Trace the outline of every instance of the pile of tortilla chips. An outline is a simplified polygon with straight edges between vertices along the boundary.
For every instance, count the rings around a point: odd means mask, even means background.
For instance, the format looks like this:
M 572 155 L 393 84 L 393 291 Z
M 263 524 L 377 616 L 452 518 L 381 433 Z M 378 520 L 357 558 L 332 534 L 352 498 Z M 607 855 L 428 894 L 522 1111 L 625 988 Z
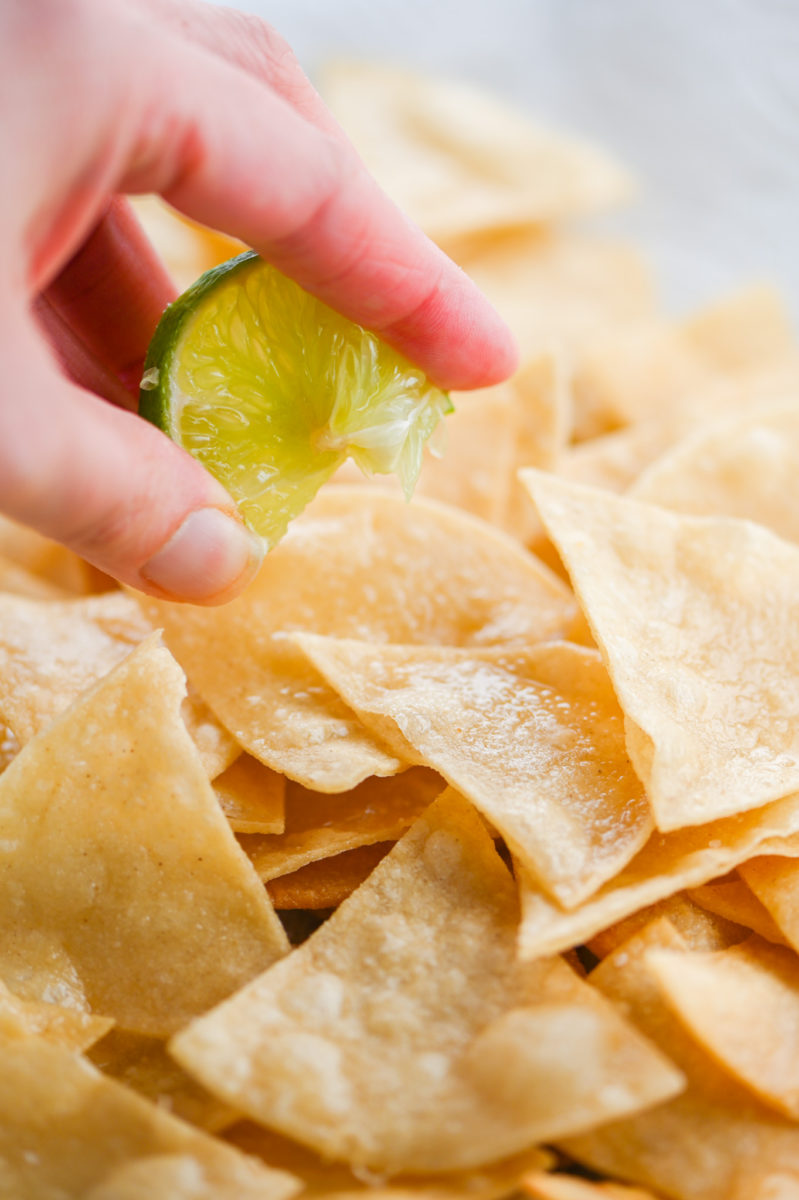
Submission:
M 525 362 L 509 384 L 457 398 L 444 457 L 430 456 L 410 506 L 390 484 L 341 475 L 292 526 L 243 597 L 220 609 L 187 608 L 124 593 L 66 551 L 5 522 L 0 532 L 0 1196 L 24 1200 L 345 1200 L 501 1200 L 794 1200 L 799 1190 L 799 352 L 779 296 L 757 285 L 676 323 L 656 311 L 646 267 L 634 251 L 578 229 L 576 221 L 626 196 L 628 176 L 601 152 L 538 128 L 479 92 L 388 71 L 340 66 L 328 79 L 331 104 L 385 185 L 486 290 L 518 335 Z M 228 252 L 228 243 L 149 204 L 142 216 L 182 281 Z

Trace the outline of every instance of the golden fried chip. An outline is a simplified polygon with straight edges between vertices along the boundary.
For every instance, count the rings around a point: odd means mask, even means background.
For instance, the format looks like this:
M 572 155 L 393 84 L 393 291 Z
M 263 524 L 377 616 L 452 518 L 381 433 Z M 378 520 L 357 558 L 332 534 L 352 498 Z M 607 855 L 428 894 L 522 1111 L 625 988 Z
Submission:
M 579 907 L 568 913 L 554 903 L 519 868 L 519 877 L 523 916 L 520 931 L 520 952 L 525 959 L 558 952 L 593 938 L 596 934 L 633 913 L 686 888 L 697 886 L 729 871 L 758 853 L 772 853 L 799 858 L 799 795 L 794 794 L 762 808 L 697 827 L 690 827 L 668 834 L 655 833 L 634 859 Z
M 81 1056 L 33 1037 L 3 1046 L 3 1069 L 0 1075 L 0 1195 L 28 1200 L 87 1200 L 88 1194 L 119 1200 L 132 1194 L 107 1188 L 94 1194 L 91 1189 L 138 1159 L 158 1155 L 179 1155 L 192 1164 L 195 1189 L 138 1193 L 170 1200 L 212 1200 L 283 1200 L 298 1190 L 299 1182 L 285 1172 L 272 1170 L 190 1127 L 99 1072 Z
M 644 844 L 652 828 L 648 804 L 625 753 L 622 716 L 598 653 L 565 643 L 546 644 L 525 652 L 374 645 L 302 634 L 292 636 L 323 676 L 374 733 L 399 756 L 434 768 L 483 813 L 528 871 L 564 906 L 577 904 L 625 865 Z
M 184 691 L 183 674 L 154 636 L 22 750 L 0 779 L 0 977 L 21 997 L 36 999 L 55 998 L 41 990 L 45 980 L 57 994 L 65 973 L 56 956 L 63 956 L 84 988 L 90 1009 L 115 1019 L 124 1028 L 155 1035 L 168 1034 L 248 980 L 286 950 L 288 944 L 261 884 L 227 824 L 179 715 Z
M 542 1172 L 527 1176 L 521 1180 L 521 1191 L 532 1200 L 657 1200 L 653 1193 L 621 1184 L 605 1182 L 597 1183 L 567 1174 Z
M 733 874 L 689 890 L 688 895 L 693 902 L 709 912 L 745 927 L 771 942 L 786 945 L 785 937 L 768 911 L 742 879 Z
M 361 886 L 372 871 L 393 846 L 394 842 L 378 842 L 358 847 L 321 860 L 313 861 L 291 873 L 271 879 L 267 884 L 267 891 L 276 909 L 283 910 L 299 909 L 308 910 L 337 908 L 357 887 Z
M 768 1105 L 796 1120 L 799 1115 L 799 959 L 793 951 L 753 936 L 744 943 L 713 953 L 688 953 L 666 950 L 651 953 L 648 962 L 664 997 L 687 1030 L 722 1067 Z
M 20 743 L 24 744 L 123 659 L 153 629 L 133 599 L 120 591 L 73 599 L 54 603 L 14 596 L 0 596 L 0 720 L 8 726 Z M 240 751 L 231 737 L 219 724 L 202 700 L 190 690 L 183 704 L 183 716 L 211 779 L 231 763 Z
M 163 1040 L 114 1029 L 92 1047 L 87 1057 L 101 1071 L 175 1116 L 207 1131 L 215 1133 L 236 1123 L 238 1115 L 221 1101 L 211 1095 L 198 1083 L 185 1073 L 168 1053 Z
M 0 553 L 4 560 L 10 560 L 42 580 L 71 595 L 82 595 L 98 590 L 95 586 L 96 570 L 77 556 L 74 552 L 24 526 L 20 525 L 6 517 L 0 515 Z
M 724 515 L 757 521 L 788 541 L 799 542 L 799 513 L 793 495 L 799 473 L 799 391 L 792 402 L 760 411 L 734 416 L 699 430 L 653 463 L 636 482 L 631 493 L 640 500 L 698 516 Z
M 661 413 L 664 409 L 701 408 L 704 396 L 712 396 L 713 385 L 783 369 L 792 370 L 794 380 L 799 362 L 799 351 L 784 302 L 773 289 L 757 285 L 727 297 L 684 322 L 672 325 L 655 319 L 611 331 L 586 350 L 576 368 L 574 380 L 578 438 L 588 438 Z
M 600 959 L 605 957 L 623 943 L 657 919 L 665 917 L 692 950 L 715 951 L 746 940 L 748 933 L 747 928 L 703 909 L 690 898 L 688 893 L 679 893 L 639 910 L 602 930 L 585 943 L 590 951 Z
M 568 569 L 627 718 L 627 751 L 645 786 L 657 826 L 665 831 L 703 823 L 768 803 L 799 788 L 799 550 L 759 526 L 734 519 L 679 516 L 665 510 L 533 472 L 522 473 L 550 535 Z
M 71 593 L 65 589 L 45 578 L 35 574 L 23 566 L 0 554 L 0 591 L 31 598 L 51 600 L 68 598 Z
M 391 775 L 401 767 L 398 759 L 378 744 L 281 631 L 302 630 L 381 641 L 458 645 L 520 644 L 564 634 L 576 612 L 570 592 L 533 558 L 498 531 L 458 511 L 430 502 L 411 503 L 376 489 L 329 487 L 290 528 L 284 540 L 268 555 L 257 578 L 240 598 L 220 608 L 198 608 L 139 598 L 154 623 L 164 626 L 166 641 L 216 715 L 253 757 L 316 791 L 347 791 L 370 775 Z
M 645 1034 L 664 1047 L 686 1075 L 689 1085 L 684 1093 L 654 1108 L 561 1143 L 568 1154 L 600 1171 L 648 1187 L 677 1200 L 759 1200 L 794 1195 L 799 1184 L 799 1141 L 796 1124 L 766 1107 L 722 1070 L 686 1031 L 664 1001 L 648 957 L 654 949 L 686 950 L 685 944 L 667 921 L 656 922 L 617 949 L 590 975 L 595 987 L 620 1006 Z
M 629 176 L 610 156 L 583 142 L 539 126 L 491 94 L 471 84 L 417 75 L 384 64 L 338 63 L 327 67 L 322 87 L 328 103 L 387 193 L 434 238 L 445 243 L 465 234 L 557 220 L 603 208 L 627 198 L 631 190 Z
M 680 1079 L 652 1048 L 634 1037 L 560 959 L 519 968 L 514 951 L 517 917 L 516 889 L 478 815 L 450 790 L 420 819 L 352 897 L 299 949 L 227 1002 L 177 1035 L 170 1047 L 180 1062 L 237 1109 L 331 1157 L 387 1172 L 460 1169 L 508 1156 L 552 1135 L 560 1127 L 585 1127 L 674 1093 Z
M 304 1197 L 356 1195 L 362 1200 L 384 1191 L 385 1177 L 356 1168 L 357 1175 L 345 1163 L 326 1160 L 309 1149 L 264 1127 L 245 1120 L 225 1131 L 225 1139 L 245 1152 L 262 1158 L 268 1165 L 287 1172 L 302 1180 Z M 393 1195 L 399 1191 L 418 1200 L 432 1196 L 436 1200 L 453 1200 L 466 1194 L 474 1200 L 496 1200 L 511 1193 L 528 1171 L 544 1171 L 555 1162 L 552 1153 L 541 1147 L 532 1147 L 517 1155 L 485 1165 L 477 1170 L 439 1174 L 392 1176 L 389 1192 Z
M 773 856 L 766 854 L 741 863 L 739 870 L 744 881 L 756 898 L 765 908 L 784 937 L 795 949 L 799 949 L 799 872 L 791 857 L 782 857 L 785 850 L 775 847 Z
M 297 871 L 308 864 L 363 846 L 383 841 L 396 841 L 445 787 L 444 781 L 433 771 L 417 767 L 386 779 L 372 777 L 346 793 L 329 794 L 313 792 L 293 782 L 287 785 L 285 831 L 279 836 L 243 836 L 239 840 L 260 877 L 266 881 Z
M 453 256 L 486 294 L 514 332 L 525 359 L 551 350 L 573 352 L 601 331 L 652 312 L 654 294 L 649 270 L 639 255 L 628 246 L 586 237 L 553 235 L 543 232 L 513 232 L 452 247 Z
M 0 981 L 0 1039 L 38 1036 L 47 1041 L 80 1051 L 85 1050 L 107 1034 L 114 1022 L 109 1018 L 92 1015 L 80 1009 L 40 1001 L 23 999 L 14 994 Z
M 214 780 L 214 790 L 231 827 L 235 832 L 262 834 L 281 834 L 285 827 L 285 778 L 248 755 L 242 753 L 231 766 Z

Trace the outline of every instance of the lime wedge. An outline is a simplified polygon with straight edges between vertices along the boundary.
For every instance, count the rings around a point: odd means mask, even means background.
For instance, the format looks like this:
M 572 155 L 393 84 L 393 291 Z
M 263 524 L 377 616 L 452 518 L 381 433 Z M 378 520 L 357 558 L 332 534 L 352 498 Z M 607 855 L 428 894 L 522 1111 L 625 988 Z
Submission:
M 424 374 L 376 336 L 338 314 L 249 251 L 206 273 L 165 311 L 149 347 L 140 394 L 140 413 L 192 454 L 232 493 L 247 524 L 272 546 L 347 456 L 353 458 L 365 473 L 396 473 L 409 497 L 421 468 L 423 446 L 443 414 L 453 409 L 447 395 L 429 383 Z

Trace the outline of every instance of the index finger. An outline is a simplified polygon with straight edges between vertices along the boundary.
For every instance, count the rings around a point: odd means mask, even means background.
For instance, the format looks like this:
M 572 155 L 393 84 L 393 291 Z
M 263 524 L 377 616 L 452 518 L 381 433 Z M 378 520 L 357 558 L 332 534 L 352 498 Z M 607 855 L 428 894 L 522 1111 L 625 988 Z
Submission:
M 151 100 L 137 138 L 137 168 L 122 181 L 128 190 L 156 190 L 188 216 L 241 238 L 286 274 L 350 319 L 379 333 L 421 367 L 441 386 L 460 389 L 486 386 L 507 377 L 517 365 L 517 351 L 510 332 L 477 287 L 383 193 L 349 145 L 304 119 L 291 105 L 256 78 L 201 47 L 167 35 L 140 61 L 144 77 L 139 80 Z M 151 120 L 155 101 L 169 109 Z M 169 94 L 164 95 L 163 78 L 173 81 Z

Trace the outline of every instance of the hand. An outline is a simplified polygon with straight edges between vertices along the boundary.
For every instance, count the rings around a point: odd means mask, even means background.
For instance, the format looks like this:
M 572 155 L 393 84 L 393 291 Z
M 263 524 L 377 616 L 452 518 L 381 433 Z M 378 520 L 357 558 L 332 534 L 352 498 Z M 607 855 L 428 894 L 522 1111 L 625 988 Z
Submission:
M 123 198 L 124 193 L 157 192 L 188 216 L 237 236 L 334 308 L 386 337 L 446 388 L 489 385 L 512 372 L 516 354 L 509 333 L 474 285 L 382 195 L 278 35 L 258 19 L 190 0 L 7 0 L 0 12 L 0 159 L 4 166 L 0 210 L 0 511 L 59 540 L 113 576 L 152 594 L 207 604 L 229 599 L 249 580 L 259 561 L 260 547 L 240 522 L 230 496 L 193 459 L 131 411 L 149 338 L 165 305 L 175 296 L 173 286 Z

